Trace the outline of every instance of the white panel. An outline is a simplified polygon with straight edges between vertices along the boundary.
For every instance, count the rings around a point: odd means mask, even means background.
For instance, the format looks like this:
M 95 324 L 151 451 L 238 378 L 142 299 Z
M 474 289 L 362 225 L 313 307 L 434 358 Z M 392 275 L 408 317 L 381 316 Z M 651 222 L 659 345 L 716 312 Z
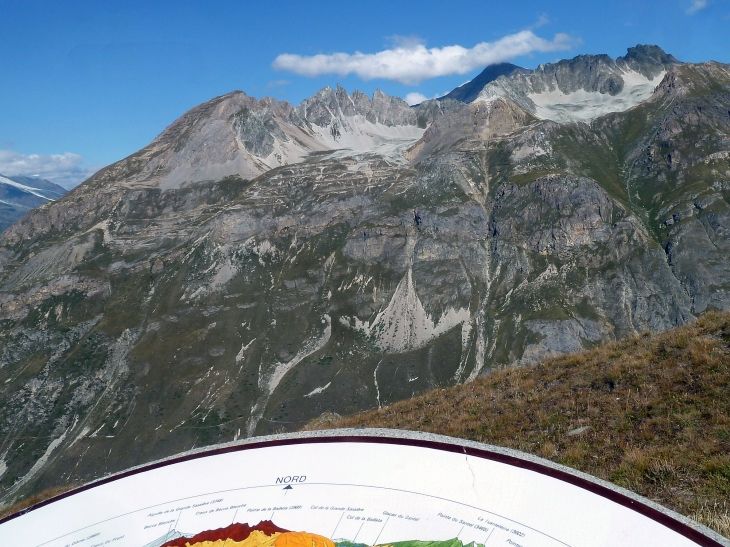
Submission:
M 286 530 L 317 534 L 338 542 L 347 541 L 368 545 L 386 545 L 401 541 L 445 541 L 457 538 L 461 543 L 511 547 L 606 546 L 688 546 L 697 544 L 655 521 L 599 495 L 547 475 L 479 457 L 430 448 L 398 444 L 336 441 L 259 447 L 198 458 L 142 472 L 88 489 L 47 505 L 0 525 L 0 545 L 63 547 L 158 547 L 168 538 L 227 527 L 233 523 L 247 523 L 252 526 L 267 520 Z

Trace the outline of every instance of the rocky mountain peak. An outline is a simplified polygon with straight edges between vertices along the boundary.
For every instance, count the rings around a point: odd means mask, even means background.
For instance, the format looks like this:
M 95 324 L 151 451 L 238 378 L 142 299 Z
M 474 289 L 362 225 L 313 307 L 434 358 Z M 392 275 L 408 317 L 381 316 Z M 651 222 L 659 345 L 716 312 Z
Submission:
M 666 53 L 661 47 L 654 45 L 639 45 L 633 47 L 629 47 L 625 56 L 620 57 L 616 60 L 617 64 L 624 65 L 629 69 L 640 73 L 650 79 L 654 79 L 663 70 L 669 70 L 672 66 L 683 64 L 673 56 Z
M 417 125 L 416 115 L 402 98 L 393 96 L 388 96 L 377 88 L 373 95 L 371 108 L 365 118 L 372 123 L 379 123 L 390 127 L 402 125 Z
M 340 109 L 345 116 L 354 116 L 361 113 L 358 106 L 343 87 L 338 83 L 335 92 Z M 370 102 L 368 97 L 367 101 L 368 108 Z
M 668 98 L 673 99 L 694 96 L 710 96 L 715 90 L 725 86 L 730 86 L 730 65 L 712 61 L 701 64 L 677 64 L 668 70 L 659 84 L 652 99 L 660 102 Z
M 378 89 L 374 92 L 372 99 L 356 90 L 351 97 L 345 89 L 338 84 L 336 91 L 327 86 L 310 98 L 303 101 L 296 109 L 302 119 L 321 127 L 329 126 L 334 120 L 346 117 L 362 116 L 368 121 L 374 124 L 380 124 L 390 127 L 405 125 L 417 125 L 416 116 L 404 100 L 398 97 L 389 96 Z
M 347 95 L 346 90 L 339 88 L 337 94 L 330 86 L 326 86 L 311 97 L 302 101 L 295 109 L 301 120 L 323 127 L 327 126 L 331 123 L 333 119 L 340 117 L 342 113 L 339 100 L 342 96 L 342 92 Z
M 473 79 L 458 87 L 438 100 L 457 100 L 462 102 L 469 103 L 475 100 L 483 88 L 489 83 L 495 80 L 501 76 L 509 77 L 516 73 L 528 74 L 532 71 L 510 63 L 498 63 L 487 67 Z
M 573 58 L 541 65 L 531 72 L 516 72 L 508 76 L 501 76 L 484 87 L 475 100 L 490 100 L 496 97 L 504 97 L 518 104 L 524 109 L 540 118 L 563 122 L 590 121 L 609 112 L 619 112 L 632 107 L 649 98 L 667 71 L 679 62 L 656 46 L 638 46 L 628 49 L 626 56 L 613 59 L 607 55 L 580 55 Z
M 186 184 L 219 179 L 231 175 L 252 179 L 272 168 L 300 162 L 311 153 L 345 148 L 355 151 L 367 149 L 376 140 L 387 140 L 390 129 L 408 125 L 412 129 L 397 137 L 417 140 L 422 132 L 417 126 L 416 115 L 402 99 L 376 91 L 372 99 L 357 90 L 351 96 L 339 84 L 336 89 L 326 86 L 297 106 L 268 97 L 258 100 L 239 90 L 213 99 L 190 110 L 169 126 L 149 145 L 132 156 L 99 173 L 95 178 L 99 184 L 106 180 L 138 187 L 176 188 Z M 361 125 L 366 121 L 374 125 L 366 130 Z
M 580 55 L 568 60 L 562 60 L 556 63 L 542 64 L 525 78 L 530 82 L 533 91 L 538 93 L 557 90 L 565 94 L 573 93 L 579 90 L 590 92 L 608 93 L 614 95 L 620 92 L 623 88 L 623 81 L 616 69 L 616 63 L 608 55 L 603 54 L 599 55 Z

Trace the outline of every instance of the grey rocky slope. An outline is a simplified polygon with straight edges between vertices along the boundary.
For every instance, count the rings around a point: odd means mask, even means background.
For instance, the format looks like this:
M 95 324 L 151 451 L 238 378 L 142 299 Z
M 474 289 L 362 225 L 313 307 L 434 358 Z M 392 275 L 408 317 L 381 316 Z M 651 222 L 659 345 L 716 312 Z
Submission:
M 36 209 L 0 236 L 0 481 L 3 503 L 46 486 L 82 480 L 193 447 L 255 434 L 294 429 L 325 412 L 347 413 L 388 403 L 437 386 L 469 381 L 495 367 L 510 366 L 632 334 L 684 324 L 706 309 L 730 309 L 730 73 L 726 64 L 671 65 L 653 94 L 638 106 L 584 123 L 559 123 L 539 118 L 506 98 L 472 102 L 431 101 L 414 109 L 381 94 L 373 98 L 326 88 L 298 107 L 233 93 L 190 110 L 144 150 L 104 170 L 56 202 Z M 247 177 L 207 168 L 231 161 L 252 170 Z M 303 155 L 275 161 L 272 151 L 298 148 Z
M 67 192 L 64 188 L 49 181 L 35 177 L 17 176 L 5 176 L 0 173 L 0 233 L 19 219 L 30 210 L 50 201 L 56 200 Z
M 614 60 L 606 55 L 581 55 L 572 59 L 541 65 L 533 71 L 515 71 L 510 75 L 501 76 L 485 85 L 474 100 L 490 100 L 496 97 L 507 98 L 538 117 L 562 122 L 579 121 L 589 121 L 611 112 L 624 111 L 646 100 L 662 80 L 667 70 L 680 64 L 673 56 L 666 54 L 660 47 L 638 45 L 628 49 L 627 55 Z

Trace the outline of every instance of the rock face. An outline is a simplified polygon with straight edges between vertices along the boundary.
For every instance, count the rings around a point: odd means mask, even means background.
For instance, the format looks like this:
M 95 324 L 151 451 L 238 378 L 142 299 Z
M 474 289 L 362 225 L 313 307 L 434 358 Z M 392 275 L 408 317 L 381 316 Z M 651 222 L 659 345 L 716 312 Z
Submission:
M 256 434 L 295 429 L 325 412 L 343 414 L 386 404 L 440 385 L 467 382 L 493 368 L 532 362 L 548 355 L 577 350 L 634 333 L 685 324 L 707 309 L 730 309 L 730 72 L 725 64 L 660 66 L 666 74 L 648 99 L 627 111 L 610 113 L 587 123 L 560 123 L 539 117 L 504 96 L 466 104 L 452 100 L 426 102 L 415 109 L 377 92 L 374 97 L 327 88 L 298 106 L 232 93 L 190 110 L 145 149 L 107 168 L 59 200 L 36 209 L 0 235 L 0 495 L 5 503 L 24 493 L 62 482 L 84 480 L 197 446 Z M 659 65 L 637 60 L 639 49 L 613 65 L 654 78 Z M 609 96 L 614 87 L 583 75 L 580 80 Z M 597 66 L 578 59 L 574 73 Z
M 582 55 L 573 59 L 541 65 L 535 71 L 515 70 L 509 75 L 502 76 L 484 86 L 474 100 L 489 101 L 496 97 L 507 98 L 538 117 L 562 122 L 579 121 L 589 121 L 611 112 L 624 111 L 646 100 L 662 80 L 667 70 L 680 64 L 673 56 L 668 55 L 656 46 L 637 46 L 629 49 L 627 55 L 614 60 L 606 55 Z
M 7 177 L 0 174 L 0 233 L 19 219 L 30 210 L 48 202 L 59 198 L 66 193 L 65 189 L 49 181 L 35 177 L 15 176 Z

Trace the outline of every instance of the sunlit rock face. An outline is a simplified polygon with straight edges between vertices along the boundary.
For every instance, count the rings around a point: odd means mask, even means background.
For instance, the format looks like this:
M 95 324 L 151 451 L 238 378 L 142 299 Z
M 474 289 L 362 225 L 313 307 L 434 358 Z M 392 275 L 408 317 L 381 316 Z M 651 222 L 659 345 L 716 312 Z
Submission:
M 500 95 L 466 104 L 452 99 L 426 102 L 412 109 L 398 98 L 326 88 L 297 107 L 233 92 L 190 110 L 141 151 L 105 169 L 63 197 L 35 209 L 0 235 L 0 489 L 3 502 L 61 481 L 83 480 L 199 446 L 257 434 L 296 429 L 325 412 L 345 414 L 390 403 L 436 387 L 469 381 L 498 367 L 519 365 L 648 330 L 660 330 L 687 323 L 706 310 L 730 308 L 730 71 L 721 64 L 680 65 L 670 59 L 642 65 L 643 49 L 618 60 L 578 58 L 550 68 L 564 85 L 538 87 L 540 70 L 509 76 L 532 82 L 528 95 L 587 93 L 618 99 L 631 92 L 634 73 L 657 85 L 642 103 L 592 118 L 590 124 L 541 115 L 552 103 Z

